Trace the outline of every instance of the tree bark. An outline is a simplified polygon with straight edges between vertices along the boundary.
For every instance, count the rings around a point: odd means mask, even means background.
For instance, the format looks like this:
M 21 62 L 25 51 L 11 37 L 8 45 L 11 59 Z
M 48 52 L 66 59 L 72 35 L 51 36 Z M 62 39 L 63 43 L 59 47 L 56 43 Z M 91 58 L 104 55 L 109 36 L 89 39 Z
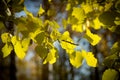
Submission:
M 16 75 L 16 70 L 15 57 L 15 52 L 13 50 L 10 55 L 10 61 L 11 59 L 10 64 L 10 80 L 17 80 Z

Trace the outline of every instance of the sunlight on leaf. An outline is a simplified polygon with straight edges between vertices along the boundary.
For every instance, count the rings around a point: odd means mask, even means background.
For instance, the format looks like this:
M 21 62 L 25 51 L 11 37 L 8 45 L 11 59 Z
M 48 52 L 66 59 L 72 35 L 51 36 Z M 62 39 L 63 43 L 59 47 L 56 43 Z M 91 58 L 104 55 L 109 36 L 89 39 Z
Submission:
M 94 27 L 92 28 L 96 29 L 100 29 L 103 25 L 99 20 L 97 16 L 93 21 L 94 23 Z
M 37 29 L 35 32 L 31 32 L 29 33 L 29 37 L 35 42 L 37 42 L 35 38 L 37 37 L 37 34 L 39 37 L 38 33 L 39 35 L 42 31 L 39 30 L 41 29 Z
M 84 4 L 84 2 L 81 6 L 85 12 L 85 14 L 86 14 L 93 11 L 92 5 L 88 4 Z
M 58 39 L 60 39 L 58 38 L 62 35 L 61 34 L 58 30 L 53 30 L 50 35 L 51 39 L 54 41 L 56 41 Z
M 74 54 L 73 52 L 73 55 L 70 55 L 70 62 L 74 67 L 79 68 L 82 64 L 83 56 L 82 58 L 82 53 L 78 51 L 77 50 Z
M 30 39 L 28 38 L 24 38 L 26 39 L 23 39 L 21 44 L 24 51 L 25 53 L 27 51 L 30 43 Z
M 86 17 L 83 9 L 82 8 L 74 7 L 73 9 L 72 16 L 73 16 L 79 20 L 79 22 L 83 23 L 82 22 L 84 21 L 85 17 Z
M 13 48 L 12 44 L 8 43 L 6 43 L 2 49 L 3 55 L 3 57 L 7 57 L 9 55 L 13 49 Z
M 45 11 L 42 7 L 42 5 L 40 5 L 40 8 L 38 14 L 39 15 L 43 14 Z
M 14 47 L 14 50 L 18 58 L 22 60 L 25 56 L 25 53 L 21 43 L 19 39 L 18 41 L 16 36 L 13 36 L 11 40 L 12 43 Z
M 74 48 L 77 46 L 73 44 L 73 41 L 70 37 L 70 35 L 68 31 L 65 31 L 61 37 L 60 38 L 60 44 L 63 49 L 65 49 L 67 53 L 72 54 L 74 52 Z
M 100 37 L 96 34 L 91 33 L 89 29 L 86 29 L 86 33 L 84 37 L 94 46 L 100 42 L 101 38 L 102 37 Z
M 72 28 L 72 30 L 78 32 L 83 32 L 84 31 L 83 28 L 82 24 L 76 24 L 74 25 L 73 23 Z
M 92 52 L 87 52 L 83 50 L 82 49 L 82 54 L 85 59 L 87 64 L 92 67 L 96 67 L 97 65 L 97 60 L 94 56 Z
M 50 51 L 47 56 L 44 62 L 42 63 L 45 64 L 48 62 L 51 64 L 52 64 L 56 62 L 56 51 L 53 47 L 53 49 L 50 49 Z

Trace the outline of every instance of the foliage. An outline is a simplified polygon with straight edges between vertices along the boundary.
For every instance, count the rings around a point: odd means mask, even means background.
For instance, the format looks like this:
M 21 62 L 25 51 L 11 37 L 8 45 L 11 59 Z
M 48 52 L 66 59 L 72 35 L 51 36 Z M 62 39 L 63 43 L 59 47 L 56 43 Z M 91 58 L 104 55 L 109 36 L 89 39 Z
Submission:
M 108 69 L 106 70 L 105 70 L 104 74 L 103 72 L 102 80 L 118 80 L 119 73 L 115 70 L 113 69 Z M 109 76 L 109 77 L 108 78 L 108 76 Z
M 56 13 L 54 9 L 45 10 L 42 6 L 41 4 L 38 12 L 37 17 L 35 16 L 24 7 L 23 5 L 24 0 L 6 0 L 7 1 L 6 3 L 8 8 L 11 3 L 14 5 L 9 7 L 13 8 L 14 13 L 24 10 L 25 14 L 26 12 L 26 17 L 12 18 L 8 14 L 7 16 L 0 13 L 2 19 L 5 17 L 7 20 L 12 19 L 12 21 L 14 21 L 16 30 L 14 35 L 9 32 L 6 32 L 2 33 L 1 38 L 2 42 L 5 44 L 2 49 L 3 55 L 3 57 L 7 57 L 11 52 L 13 49 L 18 57 L 18 58 L 23 59 L 25 56 L 31 41 L 35 43 L 36 45 L 35 50 L 38 55 L 43 59 L 43 63 L 46 64 L 48 61 L 51 65 L 52 64 L 56 62 L 57 58 L 59 58 L 58 51 L 53 44 L 57 40 L 61 46 L 66 52 L 69 57 L 70 62 L 73 66 L 77 68 L 81 66 L 82 64 L 83 59 L 85 59 L 87 64 L 92 67 L 96 67 L 97 65 L 97 60 L 94 56 L 94 52 L 88 52 L 83 50 L 79 51 L 75 50 L 76 46 L 80 46 L 76 44 L 75 45 L 74 41 L 71 36 L 72 36 L 71 32 L 66 28 L 70 26 L 71 30 L 74 32 L 83 33 L 82 39 L 83 38 L 87 39 L 91 46 L 95 46 L 99 43 L 102 38 L 101 38 L 100 34 L 95 33 L 102 29 L 108 29 L 112 32 L 119 34 L 120 34 L 119 30 L 120 24 L 120 10 L 119 3 L 120 5 L 120 0 L 108 0 L 101 2 L 100 2 L 96 0 L 68 0 L 66 5 L 66 9 L 65 9 L 68 15 L 67 19 L 63 19 L 61 24 L 63 24 L 64 31 L 63 33 L 59 31 L 60 26 L 57 21 L 53 19 L 51 20 L 43 20 L 43 16 L 55 16 Z M 120 47 L 119 42 L 116 42 L 113 46 L 111 50 L 111 55 L 105 58 L 104 65 L 112 69 L 109 69 L 104 72 L 103 76 L 103 80 L 109 80 L 112 78 L 106 78 L 113 73 L 115 74 L 111 77 L 114 78 L 111 80 L 115 80 L 117 74 L 118 74 L 114 69 L 117 69 L 119 72 L 119 58 L 120 60 L 119 47 Z M 49 0 L 49 4 L 52 4 L 52 0 Z M 0 29 L 2 29 L 3 25 L 1 28 Z

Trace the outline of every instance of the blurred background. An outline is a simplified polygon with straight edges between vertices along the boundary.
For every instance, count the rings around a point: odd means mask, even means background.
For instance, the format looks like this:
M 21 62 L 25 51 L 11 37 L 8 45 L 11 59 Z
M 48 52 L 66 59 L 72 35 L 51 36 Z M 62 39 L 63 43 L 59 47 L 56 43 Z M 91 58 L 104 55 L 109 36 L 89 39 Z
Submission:
M 83 61 L 83 65 L 79 68 L 74 68 L 69 62 L 68 56 L 65 54 L 65 50 L 62 49 L 58 42 L 56 42 L 54 43 L 55 47 L 59 50 L 59 54 L 60 56 L 56 63 L 52 64 L 54 65 L 48 64 L 42 64 L 42 61 L 39 56 L 35 53 L 34 48 L 34 44 L 30 46 L 26 56 L 24 60 L 19 60 L 16 56 L 14 61 L 13 58 L 9 56 L 5 58 L 2 57 L 2 53 L 1 51 L 0 58 L 0 80 L 12 80 L 10 76 L 15 75 L 14 78 L 15 76 L 14 80 L 101 80 L 102 73 L 103 73 L 106 68 L 102 65 L 103 59 L 107 56 L 108 56 L 110 52 L 109 52 L 112 45 L 117 39 L 118 34 L 112 34 L 107 30 L 102 29 L 96 32 L 102 37 L 102 39 L 101 41 L 97 46 L 91 47 L 86 39 L 82 38 L 79 38 L 83 35 L 82 34 L 76 33 L 69 30 L 69 26 L 68 28 L 69 32 L 70 32 L 75 43 L 79 44 L 76 49 L 79 50 L 83 49 L 87 51 L 92 51 L 97 59 L 98 59 L 98 67 L 94 68 L 88 66 L 85 61 Z M 24 3 L 28 11 L 32 12 L 35 15 L 33 16 L 37 16 L 37 13 L 39 9 L 40 5 L 42 5 L 44 9 L 51 9 L 51 16 L 49 17 L 46 16 L 42 19 L 46 18 L 49 19 L 53 20 L 52 19 L 56 20 L 59 24 L 61 26 L 62 26 L 61 21 L 62 23 L 62 18 L 67 18 L 67 13 L 65 10 L 67 0 L 52 0 L 53 2 L 53 4 L 48 4 L 47 1 L 49 0 L 25 0 L 25 3 Z M 15 14 L 16 18 L 17 17 L 25 16 L 24 10 L 20 12 Z M 62 32 L 65 30 L 62 27 L 59 29 L 61 33 Z M 2 44 L 1 40 L 0 43 L 1 44 Z M 16 73 L 12 73 L 12 71 L 14 72 Z

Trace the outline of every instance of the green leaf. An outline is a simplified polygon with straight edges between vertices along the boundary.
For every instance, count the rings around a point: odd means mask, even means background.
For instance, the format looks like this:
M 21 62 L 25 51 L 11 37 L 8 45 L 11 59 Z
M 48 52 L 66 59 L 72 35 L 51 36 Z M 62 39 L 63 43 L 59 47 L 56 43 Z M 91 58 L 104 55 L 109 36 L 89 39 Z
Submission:
M 87 52 L 83 50 L 82 51 L 82 55 L 85 59 L 88 65 L 92 67 L 96 67 L 97 65 L 97 60 L 94 56 L 92 52 Z
M 120 42 L 115 42 L 112 47 L 110 52 L 112 53 L 110 54 L 113 54 L 117 52 L 117 53 L 120 52 Z
M 109 69 L 105 70 L 105 71 L 102 76 L 102 80 L 118 80 L 119 74 L 116 70 L 112 69 Z
M 55 16 L 56 14 L 56 10 L 55 10 L 51 8 L 47 11 L 47 15 L 50 16 Z
M 50 51 L 47 56 L 43 63 L 44 64 L 46 64 L 48 62 L 51 64 L 55 63 L 57 58 L 56 53 L 56 49 L 52 48 L 54 49 L 50 49 Z
M 27 24 L 20 22 L 17 24 L 17 28 L 18 32 L 23 31 L 27 31 L 28 30 L 26 26 L 25 25 Z
M 118 17 L 117 16 L 114 22 L 116 25 L 120 25 L 120 18 Z
M 84 20 L 86 17 L 83 9 L 82 8 L 74 7 L 73 9 L 72 16 L 73 16 L 79 20 L 79 22 L 82 22 L 80 23 L 84 22 Z
M 102 24 L 106 25 L 111 26 L 115 25 L 114 21 L 116 16 L 117 16 L 117 13 L 108 11 L 105 11 L 107 12 L 103 12 L 99 17 L 99 20 Z
M 45 32 L 42 32 L 38 34 L 35 38 L 35 39 L 37 42 L 37 43 L 41 45 L 44 40 L 45 36 Z
M 4 43 L 11 42 L 11 36 L 13 36 L 9 33 L 3 33 L 1 36 L 2 42 Z
M 3 22 L 0 21 L 0 28 L 1 30 L 4 26 L 5 27 L 3 23 Z
M 38 18 L 34 16 L 33 15 L 32 13 L 26 10 L 26 7 L 24 10 L 27 15 L 26 19 L 27 17 L 26 22 L 26 24 L 25 25 L 30 32 L 35 32 L 39 27 L 39 29 L 43 28 L 43 23 L 42 19 Z
M 9 55 L 13 49 L 13 48 L 12 44 L 8 43 L 6 43 L 2 49 L 3 55 L 3 57 L 7 57 Z
M 70 62 L 74 67 L 79 68 L 82 64 L 83 57 L 81 52 L 77 51 L 71 55 L 70 55 L 69 59 L 70 57 Z
M 16 36 L 13 36 L 11 40 L 12 43 L 14 47 L 14 50 L 18 58 L 22 60 L 25 56 L 25 53 L 20 40 L 19 39 L 18 41 Z
M 105 11 L 106 11 L 110 10 L 111 6 L 112 8 L 113 2 L 108 2 L 110 3 L 106 3 L 105 6 Z
M 23 10 L 24 10 L 24 1 L 26 0 L 16 0 L 12 1 L 9 2 L 12 2 L 12 7 L 14 12 L 19 12 Z
M 116 4 L 115 2 L 115 7 L 120 14 L 120 0 L 117 0 Z
M 39 45 L 35 47 L 35 50 L 38 55 L 43 59 L 45 59 L 46 58 L 48 53 L 48 49 L 47 48 L 40 45 Z
M 106 57 L 103 62 L 104 66 L 108 67 L 109 68 L 113 68 L 115 63 L 115 60 L 118 59 L 118 55 L 115 53 L 111 55 Z
M 86 33 L 84 37 L 94 46 L 100 42 L 101 38 L 96 34 L 91 33 L 89 29 L 86 29 Z

